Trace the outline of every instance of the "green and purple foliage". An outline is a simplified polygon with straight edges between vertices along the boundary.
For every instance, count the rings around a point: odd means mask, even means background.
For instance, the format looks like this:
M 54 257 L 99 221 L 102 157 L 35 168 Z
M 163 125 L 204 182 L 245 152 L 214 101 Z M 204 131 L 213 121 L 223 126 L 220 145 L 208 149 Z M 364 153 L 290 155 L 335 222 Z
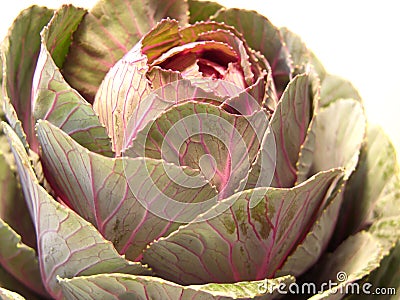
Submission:
M 214 2 L 194 0 L 102 0 L 90 10 L 64 5 L 57 11 L 33 5 L 20 13 L 2 44 L 2 131 L 0 147 L 0 299 L 146 299 L 273 299 L 281 297 L 281 284 L 311 282 L 317 285 L 331 281 L 341 286 L 357 282 L 367 282 L 376 287 L 393 287 L 400 291 L 400 180 L 394 148 L 381 129 L 367 123 L 361 98 L 350 82 L 327 72 L 298 36 L 285 28 L 278 28 L 257 12 L 238 9 L 227 9 Z M 327 287 L 322 293 L 302 296 L 316 299 L 338 299 L 357 296 L 338 293 Z

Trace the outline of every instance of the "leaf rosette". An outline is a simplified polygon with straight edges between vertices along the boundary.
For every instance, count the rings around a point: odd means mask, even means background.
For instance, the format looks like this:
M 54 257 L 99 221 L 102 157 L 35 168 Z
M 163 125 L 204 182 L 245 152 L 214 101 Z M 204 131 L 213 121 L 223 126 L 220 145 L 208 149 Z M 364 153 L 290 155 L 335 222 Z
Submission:
M 254 11 L 226 8 L 210 1 L 112 1 L 104 0 L 88 11 L 68 4 L 55 11 L 36 5 L 22 11 L 15 21 L 2 45 L 2 97 L 4 116 L 0 161 L 0 297 L 8 299 L 30 298 L 79 299 L 274 299 L 282 296 L 282 287 L 303 283 L 319 285 L 333 280 L 340 287 L 355 283 L 399 287 L 393 266 L 399 266 L 399 176 L 394 148 L 380 129 L 367 123 L 361 98 L 350 82 L 326 72 L 311 50 L 291 31 L 273 26 L 268 19 Z M 310 292 L 303 297 L 338 299 L 351 296 L 326 286 L 322 293 Z

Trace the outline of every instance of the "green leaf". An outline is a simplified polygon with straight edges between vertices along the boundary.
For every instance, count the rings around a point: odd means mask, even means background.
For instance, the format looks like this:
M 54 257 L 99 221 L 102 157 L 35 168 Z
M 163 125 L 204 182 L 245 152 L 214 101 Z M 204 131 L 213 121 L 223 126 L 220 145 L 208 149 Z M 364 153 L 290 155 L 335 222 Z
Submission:
M 44 298 L 42 297 L 30 290 L 14 277 L 11 275 L 0 265 L 0 287 L 17 293 L 23 296 L 27 299 L 32 300 L 40 300 Z
M 378 218 L 388 217 L 395 216 L 400 216 L 400 206 L 397 204 L 400 199 L 400 175 L 399 173 L 390 178 L 389 178 L 387 183 L 381 193 L 374 209 L 374 215 Z
M 303 74 L 296 77 L 291 81 L 284 92 L 280 101 L 270 121 L 270 125 L 274 135 L 276 148 L 276 163 L 274 175 L 272 179 L 271 186 L 276 187 L 292 187 L 296 180 L 296 163 L 298 160 L 300 148 L 304 141 L 311 118 L 312 112 L 312 103 L 309 90 L 309 75 Z M 268 156 L 271 147 L 267 143 L 268 147 L 262 147 L 262 148 L 255 164 L 252 169 L 249 176 L 248 187 L 254 187 L 256 185 L 261 168 L 261 159 L 260 155 Z
M 67 133 L 79 143 L 90 150 L 108 156 L 112 156 L 111 145 L 110 141 L 105 129 L 100 122 L 91 105 L 83 99 L 76 90 L 72 89 L 64 79 L 58 67 L 62 64 L 66 54 L 73 31 L 85 13 L 83 9 L 74 8 L 73 6 L 64 6 L 57 11 L 47 27 L 42 32 L 42 45 L 33 81 L 33 113 L 35 120 L 44 119 L 59 127 Z
M 151 63 L 165 52 L 174 47 L 179 45 L 181 41 L 182 37 L 179 33 L 179 26 L 178 21 L 172 20 L 168 18 L 161 21 L 150 31 L 144 36 L 141 41 L 142 47 L 142 53 L 146 55 L 149 63 Z
M 400 215 L 395 217 L 391 217 L 380 219 L 375 222 L 371 226 L 368 231 L 375 237 L 380 241 L 384 248 L 390 250 L 400 239 Z
M 38 259 L 35 250 L 26 245 L 21 242 L 21 237 L 7 224 L 0 218 L 0 264 L 12 275 L 22 283 L 34 291 L 42 295 L 46 295 L 46 292 L 41 281 Z
M 182 76 L 180 72 L 179 71 L 167 70 L 161 68 L 157 66 L 154 66 L 148 71 L 146 75 L 150 83 L 153 90 L 156 90 L 173 82 L 180 80 L 182 80 Z
M 324 282 L 326 287 L 328 282 L 337 283 L 334 287 L 312 297 L 309 299 L 341 299 L 344 295 L 340 291 L 345 291 L 346 286 L 363 278 L 369 274 L 378 267 L 386 252 L 377 239 L 367 232 L 360 232 L 355 235 L 348 238 L 332 253 L 326 256 L 320 263 L 316 265 L 313 271 L 309 276 L 315 280 L 317 286 L 321 286 Z
M 181 104 L 190 101 L 195 101 L 204 103 L 211 103 L 218 106 L 222 104 L 226 98 L 222 98 L 218 96 L 213 91 L 203 90 L 203 81 L 194 81 L 193 83 L 187 79 L 178 80 L 174 80 L 158 89 L 153 91 L 146 97 L 139 101 L 137 106 L 128 123 L 125 130 L 124 148 L 124 152 L 129 151 L 132 141 L 136 136 L 138 132 L 142 130 L 147 125 L 154 122 L 157 118 L 175 105 Z M 217 86 L 222 82 L 221 88 L 228 86 L 224 81 L 217 81 Z M 206 80 L 205 84 L 207 88 L 211 81 Z M 214 85 L 210 88 L 213 89 Z
M 96 226 L 106 239 L 110 240 L 119 252 L 130 259 L 139 259 L 142 252 L 151 241 L 172 231 L 179 225 L 175 222 L 184 220 L 189 221 L 193 219 L 192 214 L 197 214 L 215 204 L 215 199 L 216 192 L 199 173 L 188 168 L 184 169 L 158 160 L 144 158 L 128 159 L 122 158 L 114 159 L 95 154 L 82 147 L 60 130 L 45 121 L 40 121 L 37 127 L 38 137 L 42 150 L 42 162 L 48 172 L 46 176 L 56 190 L 58 195 L 82 216 Z M 199 212 L 187 203 L 198 203 L 206 202 Z M 208 198 L 214 201 L 207 202 Z
M 380 127 L 369 124 L 367 132 L 366 142 L 361 152 L 360 159 L 357 168 L 350 178 L 346 186 L 344 197 L 345 199 L 339 217 L 337 228 L 335 231 L 334 242 L 339 243 L 348 236 L 355 233 L 365 226 L 371 223 L 375 217 L 382 217 L 386 215 L 391 215 L 400 214 L 397 202 L 400 198 L 397 162 L 395 149 L 387 136 Z
M 70 279 L 60 279 L 60 283 L 65 294 L 72 299 L 111 299 L 111 297 L 121 299 L 168 299 L 172 300 L 185 299 L 213 300 L 218 299 L 272 299 L 277 295 L 276 290 L 279 284 L 289 284 L 294 281 L 294 278 L 289 276 L 268 280 L 269 294 L 262 294 L 265 280 L 245 282 L 239 282 L 231 284 L 212 284 L 183 286 L 155 277 L 149 277 L 118 274 L 113 274 L 103 275 L 81 277 L 77 277 Z
M 208 20 L 210 16 L 216 13 L 219 9 L 223 8 L 224 7 L 216 2 L 210 1 L 188 0 L 189 9 L 190 23 L 193 24 L 199 21 L 203 21 Z
M 44 44 L 54 60 L 55 65 L 59 68 L 63 66 L 71 44 L 73 34 L 76 30 L 82 19 L 87 12 L 85 9 L 75 7 L 72 5 L 64 5 L 55 12 L 47 26 L 42 29 L 41 36 L 42 45 Z
M 371 294 L 368 295 L 364 293 L 360 295 L 353 295 L 349 298 L 352 300 L 360 299 L 358 300 L 372 300 L 377 299 L 378 296 L 380 300 L 390 299 L 393 300 L 397 299 L 400 292 L 400 242 L 397 243 L 390 252 L 381 262 L 379 268 L 375 269 L 363 282 L 369 286 Z M 375 288 L 380 288 L 381 292 L 385 288 L 386 295 L 381 295 L 377 296 L 374 292 Z
M 339 181 L 332 184 L 331 189 L 335 189 L 331 193 L 327 193 L 327 200 L 323 202 L 327 203 L 317 216 L 315 223 L 313 224 L 303 241 L 297 247 L 289 257 L 280 270 L 276 274 L 276 276 L 281 276 L 286 274 L 290 274 L 297 277 L 301 275 L 315 264 L 326 249 L 334 231 L 337 219 L 343 199 L 343 193 L 341 190 L 343 182 Z
M 127 54 L 126 58 L 120 60 L 113 66 L 107 74 L 98 90 L 93 106 L 94 109 L 99 116 L 100 121 L 104 124 L 111 139 L 112 144 L 112 148 L 118 158 L 121 154 L 123 147 L 126 129 L 129 120 L 135 112 L 137 106 L 150 92 L 150 87 L 147 80 L 146 73 L 148 69 L 146 56 L 142 54 L 139 48 L 136 48 Z
M 116 251 L 111 242 L 105 240 L 92 224 L 88 222 L 66 206 L 55 201 L 38 182 L 22 144 L 12 129 L 7 124 L 3 125 L 16 161 L 25 197 L 30 204 L 38 239 L 38 254 L 40 258 L 40 269 L 43 283 L 48 292 L 55 298 L 59 298 L 61 291 L 56 279 L 57 275 L 66 278 L 82 275 L 90 275 L 102 273 L 120 272 L 124 273 L 143 274 L 147 273 L 147 269 L 140 264 L 128 261 Z
M 330 104 L 330 103 L 339 99 L 353 99 L 362 102 L 361 96 L 352 84 L 351 82 L 341 77 L 335 75 L 327 74 L 324 78 L 321 83 L 320 96 L 320 106 L 326 106 Z
M 251 163 L 255 158 L 259 149 L 259 145 L 267 126 L 268 118 L 262 110 L 250 116 L 233 115 L 216 106 L 209 104 L 190 101 L 183 104 L 174 106 L 161 115 L 138 133 L 126 155 L 133 157 L 139 157 L 144 156 L 163 160 L 178 165 L 182 165 L 201 170 L 202 174 L 218 188 L 220 199 L 232 195 L 236 189 L 243 189 L 244 185 L 239 183 L 246 178 Z
M 361 146 L 363 142 L 366 128 L 366 120 L 363 109 L 361 104 L 355 100 L 349 99 L 342 99 L 334 102 L 324 108 L 320 108 L 312 119 L 311 124 L 304 143 L 302 146 L 297 167 L 297 182 L 299 183 L 305 180 L 311 175 L 315 174 L 320 171 L 341 167 L 345 168 L 345 178 L 347 179 L 355 169 L 357 165 Z
M 35 233 L 30 214 L 27 207 L 16 173 L 16 168 L 14 159 L 7 141 L 7 139 L 3 134 L 1 129 L 0 139 L 0 218 L 8 224 L 21 235 L 22 235 L 24 243 L 32 247 L 36 247 L 36 240 Z M 0 130 L 2 126 L 0 123 Z
M 0 287 L 0 298 L 3 300 L 24 300 L 25 298 L 18 294 L 18 293 L 10 291 L 6 289 Z
M 3 82 L 5 97 L 5 103 L 6 107 L 5 112 L 13 127 L 17 129 L 18 135 L 24 140 L 18 119 L 22 121 L 23 128 L 27 135 L 27 139 L 30 144 L 32 149 L 36 150 L 36 144 L 33 119 L 31 115 L 31 98 L 32 80 L 40 48 L 40 32 L 49 21 L 53 14 L 53 10 L 43 7 L 33 6 L 21 12 L 12 25 L 2 45 L 3 59 L 3 69 L 4 75 Z M 9 106 L 14 106 L 16 114 L 13 113 L 13 109 Z
M 343 170 L 332 170 L 327 172 L 320 173 L 306 182 L 291 189 L 259 188 L 252 190 L 246 190 L 218 203 L 215 207 L 206 214 L 198 217 L 205 221 L 193 223 L 183 226 L 165 238 L 161 238 L 152 243 L 144 253 L 144 262 L 149 264 L 156 274 L 182 284 L 198 284 L 208 282 L 215 282 L 220 283 L 247 280 L 258 280 L 264 278 L 272 277 L 306 233 L 321 205 L 333 181 L 342 176 Z M 215 217 L 215 211 L 220 213 Z
M 280 32 L 287 48 L 290 54 L 291 59 L 293 62 L 293 74 L 295 75 L 300 74 L 306 72 L 311 72 L 315 71 L 320 79 L 323 80 L 326 75 L 326 71 L 320 61 L 316 57 L 314 53 L 308 48 L 301 38 L 301 37 L 284 27 L 280 28 Z
M 231 9 L 221 9 L 209 19 L 220 22 L 223 22 L 236 28 L 239 32 L 243 34 L 245 40 L 252 49 L 259 51 L 263 54 L 271 66 L 273 79 L 279 96 L 282 94 L 291 76 L 291 62 L 289 58 L 289 54 L 280 34 L 279 29 L 273 26 L 271 22 L 263 16 L 254 11 L 250 11 L 242 9 Z
M 97 90 L 106 74 L 113 65 L 139 41 L 142 36 L 155 26 L 158 21 L 167 17 L 176 19 L 184 25 L 188 22 L 187 9 L 188 7 L 186 1 L 182 0 L 175 1 L 171 0 L 164 1 L 156 0 L 145 1 L 141 0 L 128 1 L 119 0 L 115 1 L 100 1 L 96 5 L 88 14 L 86 14 L 74 35 L 72 45 L 63 68 L 63 73 L 69 83 L 83 95 L 88 101 L 92 102 Z

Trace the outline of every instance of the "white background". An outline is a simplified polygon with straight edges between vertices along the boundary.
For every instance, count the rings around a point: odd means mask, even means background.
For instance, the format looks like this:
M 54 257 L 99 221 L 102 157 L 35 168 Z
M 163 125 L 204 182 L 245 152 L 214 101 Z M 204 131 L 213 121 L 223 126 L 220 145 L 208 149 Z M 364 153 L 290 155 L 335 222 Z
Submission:
M 266 16 L 277 26 L 285 26 L 301 36 L 308 46 L 315 52 L 329 72 L 342 76 L 352 81 L 365 101 L 367 114 L 370 121 L 381 125 L 389 135 L 400 154 L 400 33 L 400 18 L 398 14 L 397 1 L 385 0 L 376 1 L 348 0 L 325 1 L 317 0 L 269 0 L 265 1 L 255 0 L 237 1 L 219 0 L 224 6 L 246 8 L 256 10 Z M 60 1 L 56 0 L 13 0 L 2 6 L 0 13 L 0 34 L 1 40 L 5 35 L 8 28 L 21 9 L 33 4 L 45 5 L 54 8 L 59 7 L 63 3 L 69 3 L 90 8 L 97 1 L 91 0 Z

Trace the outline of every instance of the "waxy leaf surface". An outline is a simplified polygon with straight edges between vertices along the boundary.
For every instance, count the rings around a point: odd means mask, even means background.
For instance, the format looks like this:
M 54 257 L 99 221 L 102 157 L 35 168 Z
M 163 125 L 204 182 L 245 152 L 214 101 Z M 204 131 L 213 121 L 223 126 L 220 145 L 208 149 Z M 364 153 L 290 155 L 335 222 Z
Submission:
M 130 259 L 138 259 L 145 246 L 155 239 L 168 233 L 179 225 L 173 221 L 183 220 L 189 221 L 194 218 L 193 214 L 204 212 L 207 208 L 215 204 L 215 198 L 216 192 L 202 176 L 194 176 L 199 173 L 188 168 L 184 169 L 172 164 L 167 164 L 160 160 L 145 158 L 109 158 L 90 152 L 78 144 L 59 129 L 43 121 L 38 123 L 38 136 L 43 152 L 42 159 L 47 178 L 63 200 L 68 203 L 82 216 L 96 226 L 103 235 L 114 244 L 120 253 L 124 254 Z M 200 203 L 204 202 L 205 207 L 199 206 L 200 211 L 192 210 L 188 203 Z
M 100 1 L 93 8 L 83 19 L 78 29 L 74 35 L 74 41 L 69 52 L 63 69 L 63 73 L 69 83 L 81 93 L 85 98 L 91 102 L 93 101 L 97 90 L 106 74 L 112 66 L 138 42 L 142 36 L 163 19 L 169 17 L 177 20 L 184 24 L 188 23 L 187 8 L 187 3 L 182 0 L 169 0 L 165 1 L 155 0 L 146 1 L 142 0 L 126 1 L 119 0 L 115 1 Z
M 47 295 L 45 290 L 41 281 L 38 259 L 35 250 L 21 242 L 21 237 L 7 224 L 0 218 L 0 265 L 23 284 L 41 295 Z
M 331 188 L 335 189 L 331 193 L 327 193 L 327 200 L 326 198 L 327 205 L 323 207 L 317 217 L 315 222 L 309 230 L 305 238 L 290 255 L 282 267 L 276 274 L 277 276 L 281 276 L 285 274 L 290 274 L 297 277 L 301 275 L 315 264 L 326 249 L 335 228 L 336 222 L 343 199 L 343 193 L 340 189 L 342 186 L 342 181 L 337 182 L 333 182 Z
M 234 27 L 243 34 L 244 38 L 252 49 L 259 51 L 264 55 L 272 69 L 272 74 L 279 97 L 289 81 L 291 77 L 291 62 L 289 58 L 289 53 L 283 42 L 282 38 L 278 29 L 270 23 L 270 21 L 263 16 L 253 11 L 235 9 L 220 9 L 216 14 L 211 17 L 211 20 L 225 23 Z
M 221 211 L 222 213 L 213 218 L 204 221 L 183 226 L 173 233 L 152 243 L 144 253 L 144 260 L 159 276 L 167 277 L 176 282 L 184 284 L 195 284 L 211 282 L 221 283 L 248 280 L 258 280 L 264 278 L 273 277 L 276 271 L 283 263 L 305 233 L 304 230 L 308 228 L 323 201 L 330 186 L 335 179 L 342 176 L 342 170 L 333 170 L 320 173 L 306 182 L 292 189 L 257 188 L 253 190 L 246 190 L 218 203 L 211 211 Z
M 298 76 L 290 82 L 283 94 L 270 122 L 270 126 L 274 135 L 276 151 L 276 162 L 274 174 L 272 179 L 271 186 L 276 187 L 289 187 L 293 186 L 296 180 L 296 163 L 298 160 L 300 148 L 303 143 L 306 136 L 309 123 L 311 119 L 312 109 L 312 103 L 309 91 L 309 75 L 302 74 Z M 267 142 L 262 144 L 261 150 L 254 165 L 249 175 L 249 180 L 247 184 L 249 188 L 262 186 L 258 183 L 258 178 L 263 167 L 270 164 L 263 163 L 264 159 L 268 162 L 271 155 L 271 144 Z
M 362 106 L 358 101 L 351 99 L 340 99 L 323 108 L 319 109 L 311 122 L 310 128 L 301 150 L 299 160 L 297 164 L 298 169 L 297 176 L 297 182 L 299 183 L 305 180 L 310 176 L 320 171 L 327 170 L 332 168 L 343 167 L 346 171 L 346 178 L 348 178 L 354 170 L 357 165 L 361 146 L 365 136 L 366 120 Z
M 281 283 L 288 284 L 294 281 L 294 277 L 288 276 L 268 280 L 269 293 L 265 293 L 259 288 L 267 284 L 264 280 L 245 282 L 239 282 L 231 284 L 213 284 L 182 286 L 156 277 L 149 277 L 118 274 L 110 274 L 108 275 L 99 275 L 83 277 L 78 277 L 71 279 L 62 279 L 60 283 L 66 295 L 74 299 L 103 299 L 114 296 L 120 299 L 126 299 L 130 298 L 151 300 L 154 299 L 164 299 L 177 300 L 181 299 L 194 300 L 194 299 L 203 300 L 256 299 L 275 299 L 278 295 L 277 288 Z
M 46 26 L 53 14 L 53 10 L 37 6 L 31 6 L 20 13 L 10 29 L 7 36 L 2 44 L 3 66 L 3 70 L 4 74 L 3 83 L 6 101 L 6 106 L 5 113 L 15 129 L 21 126 L 17 119 L 22 120 L 22 125 L 24 130 L 27 135 L 27 139 L 32 149 L 36 150 L 36 146 L 33 119 L 31 115 L 31 98 L 32 80 L 40 48 L 40 33 L 44 26 Z M 24 133 L 19 129 L 18 135 L 23 139 Z M 14 108 L 6 108 L 11 104 Z M 12 114 L 15 109 L 16 115 Z
M 399 170 L 397 165 L 395 148 L 391 143 L 389 139 L 380 127 L 369 124 L 365 144 L 361 151 L 360 158 L 357 168 L 350 178 L 346 185 L 343 206 L 339 215 L 339 220 L 335 231 L 334 242 L 339 243 L 349 235 L 353 234 L 358 231 L 366 225 L 371 223 L 376 216 L 380 217 L 399 214 L 400 212 L 396 203 L 400 198 L 399 189 L 400 182 L 398 178 Z
M 76 90 L 72 89 L 64 79 L 56 63 L 58 60 L 58 65 L 62 65 L 62 60 L 65 56 L 68 49 L 68 37 L 65 33 L 66 29 L 71 27 L 69 36 L 70 40 L 74 28 L 78 25 L 85 12 L 84 10 L 75 8 L 71 6 L 65 6 L 58 10 L 48 26 L 42 33 L 42 45 L 33 81 L 33 113 L 35 120 L 43 119 L 47 120 L 67 133 L 79 143 L 90 150 L 108 156 L 112 156 L 110 141 L 105 129 L 100 122 L 92 107 Z
M 81 275 L 91 275 L 101 273 L 117 272 L 137 274 L 145 274 L 149 271 L 140 264 L 128 261 L 117 252 L 111 242 L 105 240 L 92 224 L 86 221 L 73 211 L 65 206 L 55 201 L 38 182 L 30 163 L 29 159 L 22 144 L 16 135 L 8 125 L 3 125 L 15 158 L 25 196 L 30 205 L 37 234 L 38 255 L 42 281 L 48 292 L 55 298 L 59 298 L 61 291 L 57 280 L 57 276 L 68 278 Z

